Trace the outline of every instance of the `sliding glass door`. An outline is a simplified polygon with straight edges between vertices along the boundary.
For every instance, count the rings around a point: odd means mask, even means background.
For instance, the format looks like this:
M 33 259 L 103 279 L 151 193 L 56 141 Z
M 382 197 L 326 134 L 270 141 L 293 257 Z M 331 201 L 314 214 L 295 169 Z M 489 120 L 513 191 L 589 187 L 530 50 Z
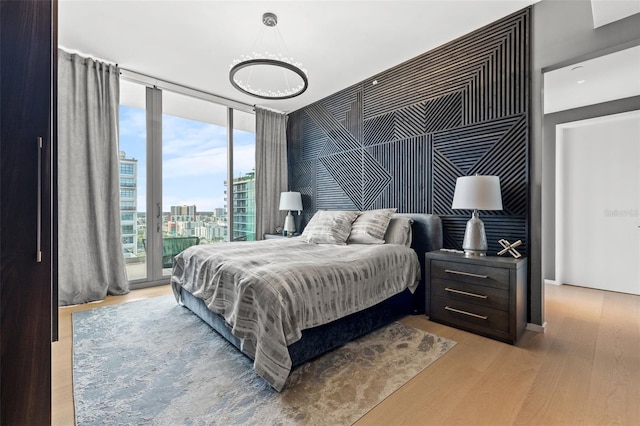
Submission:
M 146 98 L 145 86 L 140 85 L 125 81 L 121 81 L 119 134 L 120 142 L 120 213 L 123 249 L 129 281 L 143 281 L 147 280 L 146 231 L 146 162 L 147 151 L 146 110 L 145 106 Z
M 209 244 L 232 240 L 255 240 L 255 115 L 235 110 L 201 98 L 124 81 L 121 87 L 129 93 L 121 95 L 120 123 L 121 143 L 121 199 L 124 257 L 130 259 L 127 264 L 130 282 L 133 288 L 166 283 L 170 277 L 172 260 L 177 253 L 194 244 Z M 230 135 L 228 123 L 233 123 Z
M 225 198 L 225 181 L 228 169 L 227 162 L 228 155 L 227 148 L 226 107 L 199 99 L 171 92 L 163 91 L 162 136 L 162 177 L 163 247 L 167 248 L 170 254 L 188 245 L 214 243 L 228 240 Z M 163 262 L 163 275 L 171 275 L 171 260 Z

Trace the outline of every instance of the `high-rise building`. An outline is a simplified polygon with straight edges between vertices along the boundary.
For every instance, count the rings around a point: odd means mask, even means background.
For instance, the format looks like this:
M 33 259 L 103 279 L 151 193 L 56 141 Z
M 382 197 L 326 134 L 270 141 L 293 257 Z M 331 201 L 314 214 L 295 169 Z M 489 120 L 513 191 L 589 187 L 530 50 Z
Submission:
M 218 219 L 226 219 L 226 209 L 223 207 L 216 207 L 218 208 L 214 208 L 213 215 Z
M 126 153 L 120 150 L 120 210 L 123 250 L 125 257 L 137 257 L 138 251 L 137 228 L 137 160 L 133 158 L 126 158 Z
M 239 241 L 255 241 L 255 172 L 250 172 L 233 179 L 233 239 Z
M 171 212 L 171 219 L 174 221 L 196 221 L 197 210 L 195 205 L 187 206 L 186 204 L 181 206 L 171 206 L 170 210 Z

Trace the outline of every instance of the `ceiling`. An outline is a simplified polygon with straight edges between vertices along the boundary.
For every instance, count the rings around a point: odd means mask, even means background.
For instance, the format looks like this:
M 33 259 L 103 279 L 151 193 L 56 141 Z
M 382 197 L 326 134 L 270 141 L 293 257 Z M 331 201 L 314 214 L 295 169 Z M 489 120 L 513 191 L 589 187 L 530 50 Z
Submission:
M 619 99 L 640 95 L 640 45 L 622 50 L 545 73 L 544 78 L 544 113 L 546 114 Z
M 285 112 L 294 111 L 368 78 L 532 4 L 539 0 L 425 0 L 367 1 L 361 0 L 339 1 L 308 0 L 290 1 L 228 1 L 206 0 L 195 1 L 87 0 L 59 0 L 59 44 L 63 48 L 117 64 L 122 68 L 211 93 L 232 100 Z M 233 59 L 251 52 L 262 26 L 263 12 L 275 12 L 278 17 L 278 28 L 289 54 L 302 63 L 308 73 L 309 89 L 300 96 L 286 100 L 264 100 L 242 94 L 230 85 L 228 74 Z
M 544 113 L 547 114 L 640 95 L 640 46 L 635 46 L 571 65 L 545 73 L 544 78 Z M 591 0 L 593 23 L 595 29 L 635 14 L 640 13 L 640 0 Z
M 591 0 L 592 11 L 594 28 L 597 28 L 640 12 L 640 1 L 636 0 Z

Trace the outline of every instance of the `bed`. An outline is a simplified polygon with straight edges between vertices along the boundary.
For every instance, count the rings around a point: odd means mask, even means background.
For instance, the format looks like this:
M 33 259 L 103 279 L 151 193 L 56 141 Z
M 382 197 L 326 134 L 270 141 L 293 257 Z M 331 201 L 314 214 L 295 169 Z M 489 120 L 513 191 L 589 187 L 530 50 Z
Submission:
M 190 247 L 174 258 L 171 282 L 176 300 L 206 322 L 221 335 L 253 360 L 255 372 L 277 390 L 282 390 L 291 369 L 319 355 L 408 314 L 425 312 L 424 253 L 442 247 L 442 226 L 438 216 L 427 214 L 393 214 L 385 237 L 401 223 L 407 224 L 410 239 L 402 244 L 359 243 L 355 240 L 346 244 L 317 243 L 308 236 L 248 242 L 223 243 Z

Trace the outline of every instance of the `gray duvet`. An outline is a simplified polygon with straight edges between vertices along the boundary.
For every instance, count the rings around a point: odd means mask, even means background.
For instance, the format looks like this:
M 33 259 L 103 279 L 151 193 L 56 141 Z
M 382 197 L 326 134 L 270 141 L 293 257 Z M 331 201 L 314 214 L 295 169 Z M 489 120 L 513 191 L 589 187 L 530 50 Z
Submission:
M 174 292 L 178 300 L 180 286 L 204 301 L 209 309 L 225 318 L 235 336 L 241 340 L 241 350 L 254 359 L 254 370 L 277 390 L 282 390 L 291 369 L 291 361 L 287 347 L 301 338 L 302 330 L 324 324 L 372 306 L 408 288 L 413 292 L 420 278 L 420 268 L 416 252 L 405 246 L 385 244 L 343 246 L 306 243 L 299 238 L 246 242 L 223 243 L 193 246 L 176 256 L 171 281 Z

